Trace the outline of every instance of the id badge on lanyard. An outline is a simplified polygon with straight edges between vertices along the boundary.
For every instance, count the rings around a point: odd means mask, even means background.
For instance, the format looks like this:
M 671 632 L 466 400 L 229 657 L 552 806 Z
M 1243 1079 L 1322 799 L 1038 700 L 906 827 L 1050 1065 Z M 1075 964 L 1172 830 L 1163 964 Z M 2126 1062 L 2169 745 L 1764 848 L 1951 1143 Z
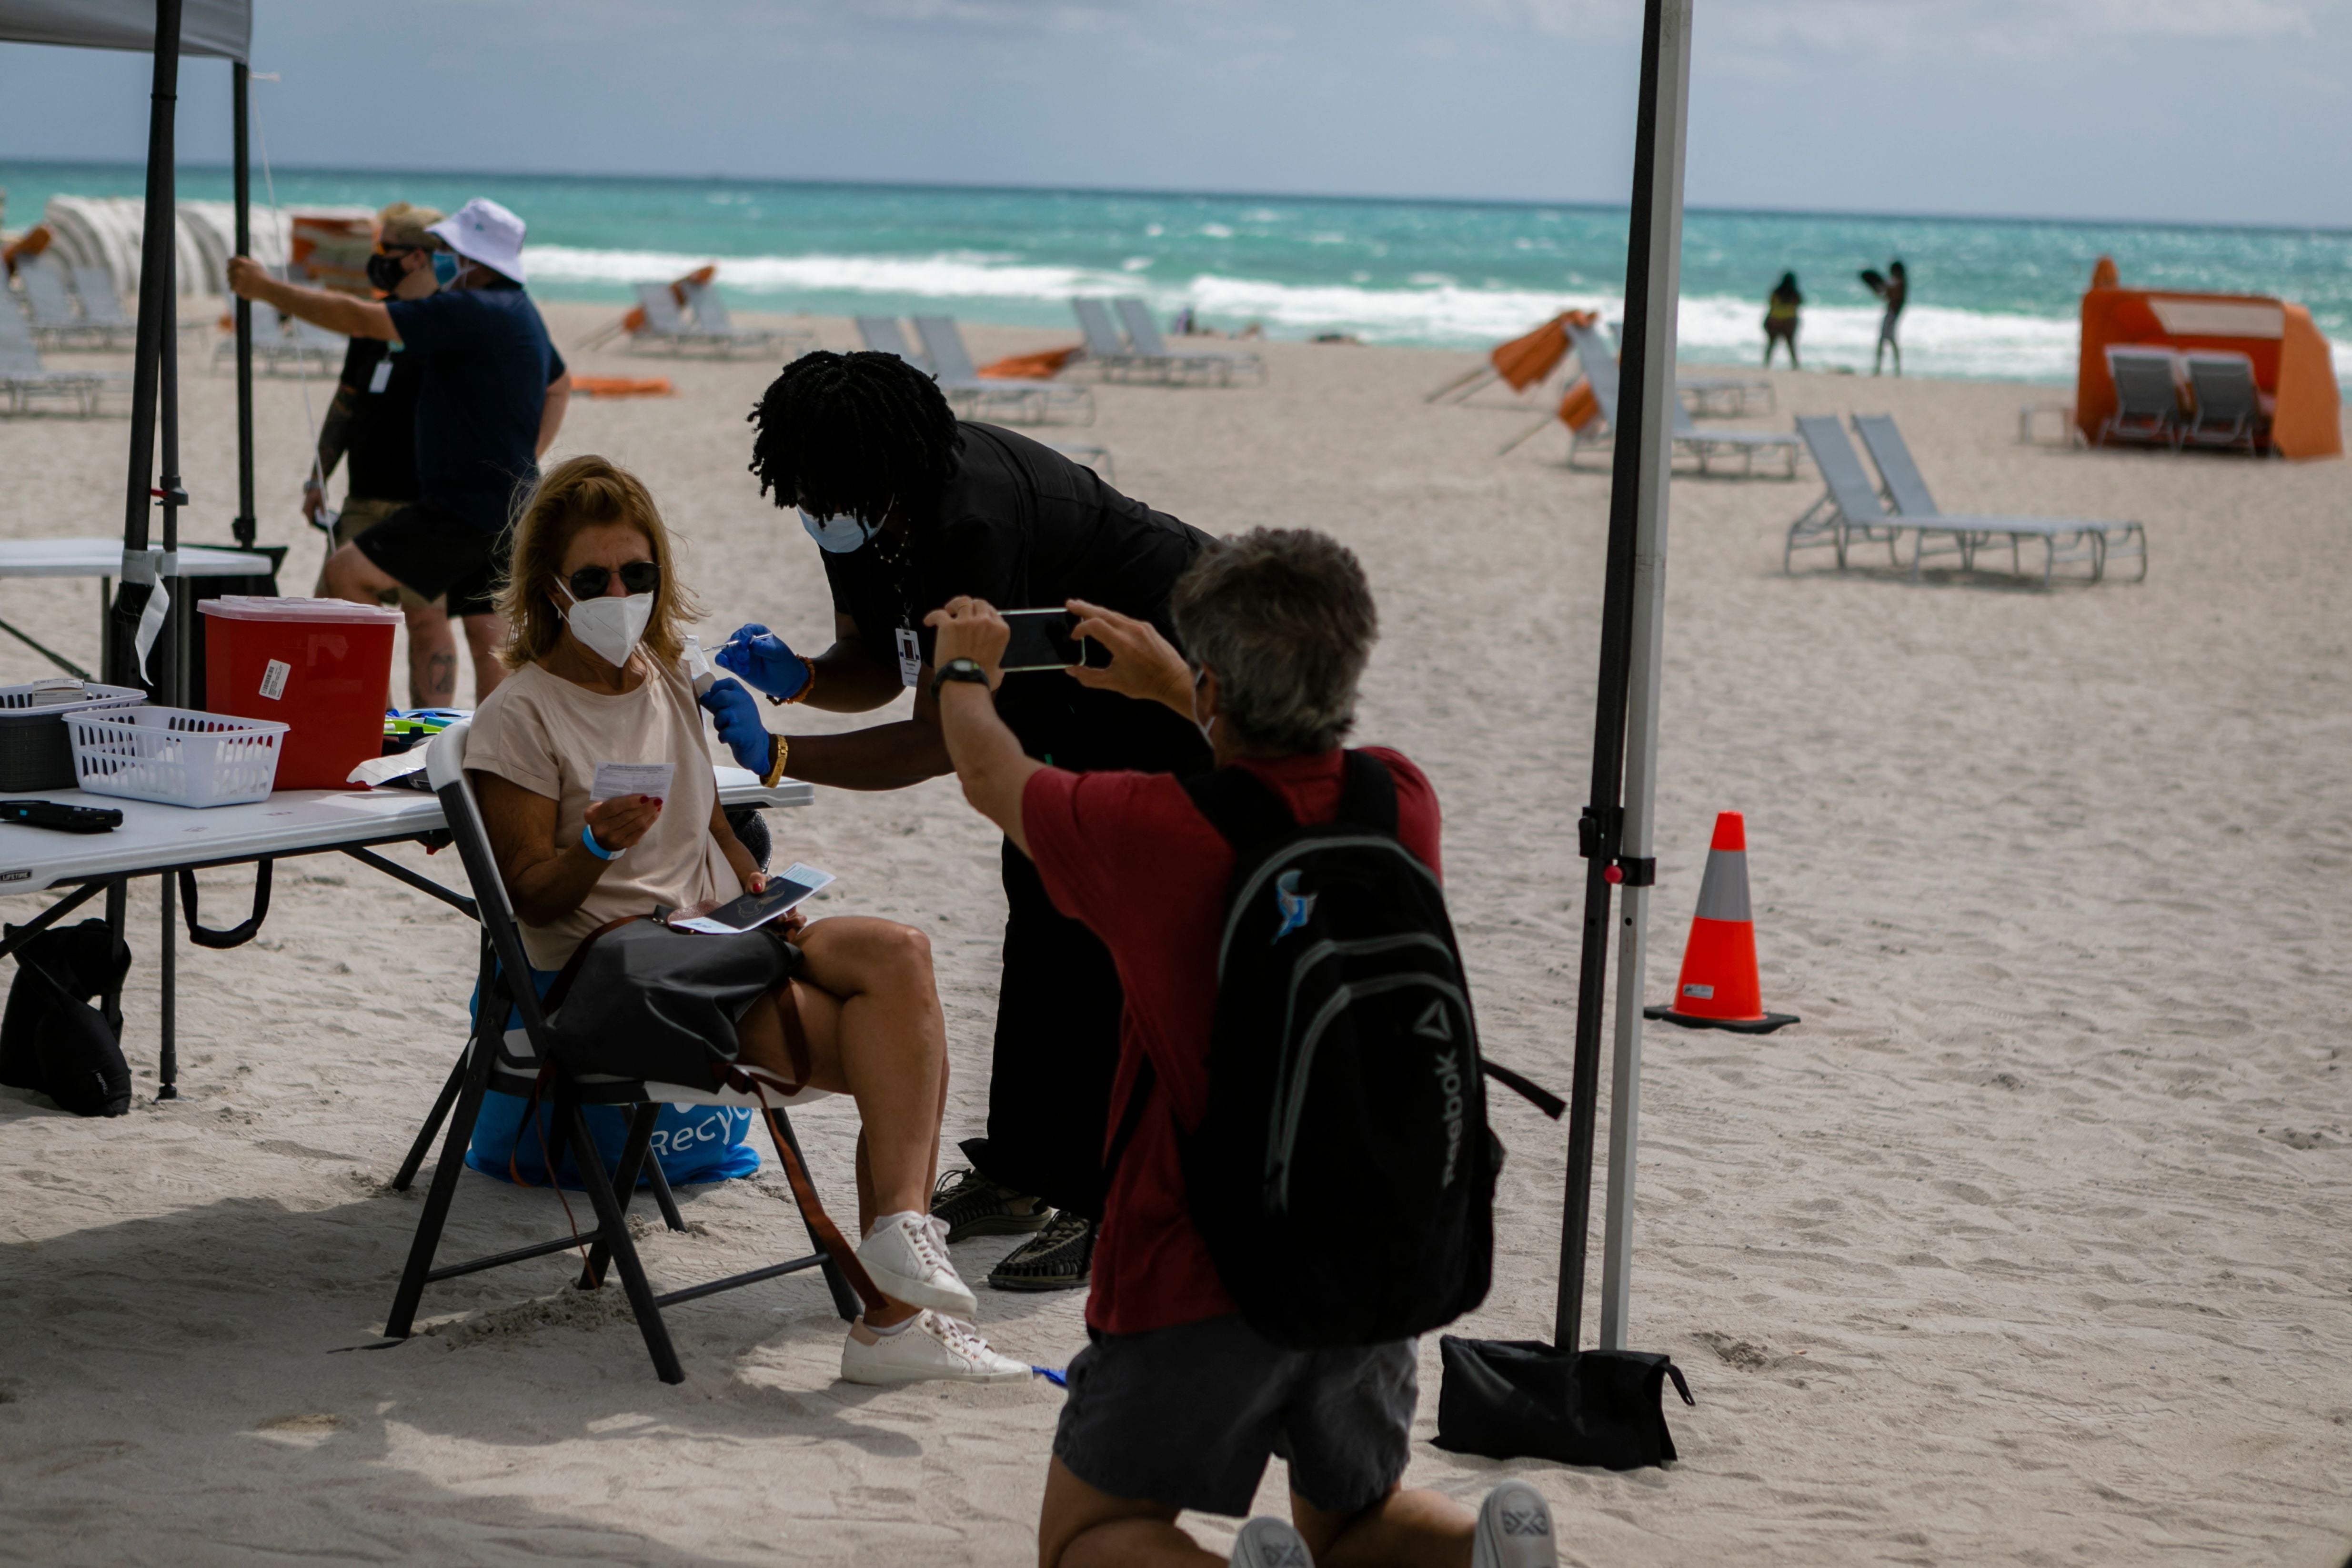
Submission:
M 386 391 L 393 371 L 393 363 L 388 353 L 379 360 L 373 371 L 367 389 L 370 394 L 380 395 Z
M 903 686 L 909 689 L 917 687 L 919 681 L 922 660 L 918 635 L 912 628 L 902 626 L 894 631 L 898 665 Z

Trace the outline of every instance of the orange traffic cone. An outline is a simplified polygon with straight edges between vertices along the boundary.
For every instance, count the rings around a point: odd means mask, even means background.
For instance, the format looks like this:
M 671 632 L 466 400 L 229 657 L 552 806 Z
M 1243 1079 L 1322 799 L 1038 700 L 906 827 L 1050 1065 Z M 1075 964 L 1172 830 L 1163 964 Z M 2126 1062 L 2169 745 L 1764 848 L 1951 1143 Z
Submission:
M 1795 1016 L 1765 1013 L 1762 1009 L 1746 870 L 1744 818 L 1738 812 L 1722 812 L 1718 816 L 1673 1004 L 1644 1008 L 1644 1017 L 1671 1021 L 1688 1027 L 1711 1027 L 1762 1035 L 1798 1021 Z

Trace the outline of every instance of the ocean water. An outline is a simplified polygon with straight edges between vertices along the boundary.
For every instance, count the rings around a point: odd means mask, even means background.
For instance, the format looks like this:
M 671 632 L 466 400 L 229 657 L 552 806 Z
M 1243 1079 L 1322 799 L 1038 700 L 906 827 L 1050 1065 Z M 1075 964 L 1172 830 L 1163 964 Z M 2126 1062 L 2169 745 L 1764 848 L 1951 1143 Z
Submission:
M 1255 321 L 1276 338 L 1345 331 L 1378 342 L 1483 348 L 1572 306 L 1615 312 L 1622 300 L 1627 214 L 1609 207 L 1193 195 L 287 170 L 274 176 L 279 205 L 425 203 L 450 209 L 476 194 L 503 201 L 530 223 L 531 286 L 546 298 L 626 302 L 631 282 L 666 279 L 714 260 L 723 287 L 747 309 L 838 315 L 936 310 L 982 322 L 1073 327 L 1066 302 L 1073 294 L 1139 294 L 1164 316 L 1184 304 L 1228 331 Z M 2127 283 L 2276 295 L 2306 304 L 2352 369 L 2352 232 L 1692 210 L 1685 217 L 1681 341 L 1686 360 L 1736 363 L 1759 354 L 1762 300 L 1783 270 L 1794 270 L 1807 300 L 1801 341 L 1809 366 L 1867 368 L 1879 311 L 1857 275 L 1900 255 L 1912 282 L 1901 334 L 1907 374 L 2071 380 L 2079 297 L 2098 255 L 2114 256 Z M 0 163 L 11 228 L 32 223 L 50 194 L 138 195 L 136 165 Z M 188 197 L 226 198 L 226 170 L 184 169 L 180 189 Z

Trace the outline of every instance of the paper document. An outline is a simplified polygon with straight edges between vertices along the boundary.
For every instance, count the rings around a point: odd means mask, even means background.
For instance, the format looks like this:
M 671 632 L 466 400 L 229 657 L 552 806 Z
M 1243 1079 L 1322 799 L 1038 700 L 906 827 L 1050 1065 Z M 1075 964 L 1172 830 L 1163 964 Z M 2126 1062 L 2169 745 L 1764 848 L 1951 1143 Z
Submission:
M 589 795 L 593 803 L 626 795 L 645 795 L 666 800 L 676 771 L 673 763 L 628 763 L 604 762 L 597 764 Z

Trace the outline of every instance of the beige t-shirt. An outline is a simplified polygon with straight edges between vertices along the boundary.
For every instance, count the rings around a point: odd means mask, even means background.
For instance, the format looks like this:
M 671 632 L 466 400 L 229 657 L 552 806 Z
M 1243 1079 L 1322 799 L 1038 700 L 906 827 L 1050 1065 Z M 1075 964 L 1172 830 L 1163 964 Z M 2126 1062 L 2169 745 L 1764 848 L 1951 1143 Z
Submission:
M 538 969 L 559 970 L 583 938 L 609 920 L 739 895 L 744 889 L 709 830 L 717 796 L 715 775 L 703 738 L 700 712 L 682 671 L 654 669 L 635 691 L 618 696 L 592 692 L 533 665 L 513 673 L 480 705 L 473 721 L 465 755 L 468 770 L 492 773 L 558 804 L 557 844 L 567 847 L 580 839 L 594 773 L 600 763 L 672 763 L 676 771 L 660 816 L 646 836 L 608 866 L 581 908 L 551 926 L 520 926 L 529 960 Z M 653 662 L 640 653 L 639 668 Z

